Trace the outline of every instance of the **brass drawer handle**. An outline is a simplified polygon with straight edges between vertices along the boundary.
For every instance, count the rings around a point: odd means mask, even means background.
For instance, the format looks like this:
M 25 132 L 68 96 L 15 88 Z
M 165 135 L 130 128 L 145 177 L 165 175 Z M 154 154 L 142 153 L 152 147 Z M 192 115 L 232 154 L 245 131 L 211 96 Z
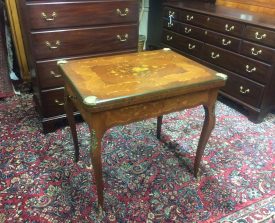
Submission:
M 217 53 L 216 56 L 214 52 L 211 52 L 211 57 L 214 59 L 216 59 L 220 57 L 219 53 L 218 55 Z
M 166 37 L 167 41 L 171 41 L 173 38 L 173 36 L 167 35 Z
M 256 71 L 256 67 L 254 67 L 250 69 L 250 66 L 248 65 L 246 65 L 246 72 L 251 73 Z
M 170 15 L 168 16 L 174 18 L 175 14 L 175 12 L 174 11 L 170 11 L 170 9 L 168 14 Z
M 252 48 L 251 50 L 251 54 L 256 56 L 261 54 L 262 52 L 262 50 L 260 50 L 256 51 L 255 48 Z
M 186 28 L 184 30 L 186 34 L 190 33 L 192 30 L 191 28 L 184 27 Z
M 61 44 L 61 43 L 58 39 L 55 43 L 55 45 L 53 45 L 48 41 L 45 42 L 46 46 L 50 48 L 51 49 L 57 49 Z
M 61 74 L 57 74 L 53 71 L 50 71 L 50 74 L 55 78 L 59 78 L 63 76 Z
M 256 32 L 255 34 L 255 38 L 259 40 L 263 39 L 267 37 L 267 35 L 265 34 L 260 35 L 259 32 Z
M 54 100 L 54 101 L 57 105 L 62 106 L 64 106 L 65 103 L 63 102 L 61 102 L 57 99 Z
M 122 42 L 124 42 L 128 40 L 128 34 L 125 34 L 124 37 L 120 37 L 122 36 L 118 34 L 117 37 L 117 39 L 121 41 Z
M 190 21 L 194 19 L 194 17 L 189 15 L 187 15 L 186 18 L 187 21 Z
M 189 43 L 188 45 L 188 49 L 191 50 L 195 49 L 196 45 L 193 45 Z
M 170 11 L 169 12 L 169 18 L 168 27 L 172 27 L 174 25 L 173 22 L 174 17 L 175 13 L 176 12 Z
M 225 31 L 229 31 L 227 32 L 233 31 L 235 27 L 233 26 L 235 25 L 233 25 L 229 27 L 229 25 L 227 23 L 225 26 Z
M 225 45 L 230 45 L 231 44 L 231 40 L 226 41 L 226 39 L 222 39 L 222 45 L 227 46 Z
M 68 61 L 64 59 L 59 60 L 57 61 L 57 65 L 64 64 L 68 63 Z
M 168 22 L 168 26 L 169 28 L 173 26 L 175 24 Z
M 41 16 L 45 21 L 54 21 L 57 16 L 57 13 L 56 12 L 52 12 L 51 17 L 48 17 L 46 13 L 44 11 L 43 13 L 42 11 Z
M 123 17 L 128 15 L 129 11 L 129 9 L 127 8 L 124 9 L 124 12 L 123 12 L 118 8 L 117 7 L 116 11 L 119 16 Z
M 242 94 L 246 94 L 250 92 L 250 89 L 249 88 L 244 90 L 244 87 L 242 86 L 240 86 L 240 93 Z

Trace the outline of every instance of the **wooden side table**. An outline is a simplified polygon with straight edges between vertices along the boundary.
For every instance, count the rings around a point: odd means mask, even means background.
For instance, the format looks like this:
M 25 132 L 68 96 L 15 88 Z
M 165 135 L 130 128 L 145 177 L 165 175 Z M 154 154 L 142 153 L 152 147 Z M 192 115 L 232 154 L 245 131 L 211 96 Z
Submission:
M 160 137 L 161 127 L 162 115 L 192 107 L 203 105 L 205 110 L 205 118 L 203 127 L 196 154 L 194 166 L 194 175 L 197 176 L 201 159 L 207 142 L 215 123 L 215 119 L 214 108 L 219 88 L 225 85 L 226 75 L 218 73 L 210 69 L 180 55 L 170 50 L 160 50 L 156 51 L 148 51 L 121 55 L 78 60 L 66 61 L 60 65 L 62 71 L 65 79 L 65 107 L 73 137 L 75 149 L 75 160 L 78 161 L 79 152 L 77 135 L 73 113 L 73 107 L 76 107 L 84 119 L 88 124 L 91 135 L 91 159 L 94 170 L 98 199 L 98 204 L 103 208 L 103 180 L 102 176 L 101 141 L 106 130 L 114 126 L 125 124 L 154 117 L 158 117 L 157 129 L 157 136 Z

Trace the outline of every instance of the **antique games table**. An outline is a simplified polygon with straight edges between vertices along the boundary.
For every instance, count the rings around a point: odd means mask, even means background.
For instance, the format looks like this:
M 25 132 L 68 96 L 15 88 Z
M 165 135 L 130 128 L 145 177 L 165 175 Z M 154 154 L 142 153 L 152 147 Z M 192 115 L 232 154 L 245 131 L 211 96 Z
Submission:
M 218 90 L 225 85 L 226 75 L 219 73 L 189 59 L 168 49 L 149 51 L 119 55 L 64 61 L 60 63 L 60 67 L 65 80 L 65 108 L 67 115 L 73 138 L 75 150 L 75 160 L 78 161 L 79 157 L 79 149 L 76 128 L 73 113 L 75 108 L 79 111 L 84 120 L 88 124 L 91 136 L 91 146 L 90 153 L 96 185 L 99 206 L 103 209 L 104 198 L 103 193 L 104 187 L 102 173 L 102 160 L 101 155 L 102 151 L 101 142 L 103 136 L 106 130 L 114 126 L 121 125 L 150 118 L 157 117 L 157 137 L 160 138 L 162 119 L 162 115 L 201 105 L 203 105 L 205 112 L 205 118 L 195 157 L 194 168 L 194 175 L 197 176 L 201 159 L 207 142 L 211 132 L 215 124 L 215 115 L 214 111 Z

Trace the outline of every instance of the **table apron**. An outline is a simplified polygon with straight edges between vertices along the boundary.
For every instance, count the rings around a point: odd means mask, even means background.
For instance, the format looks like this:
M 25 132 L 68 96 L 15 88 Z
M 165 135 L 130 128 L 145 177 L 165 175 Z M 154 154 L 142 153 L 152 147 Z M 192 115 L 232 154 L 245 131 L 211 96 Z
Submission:
M 145 102 L 138 104 L 117 108 L 96 112 L 91 112 L 90 110 L 86 110 L 84 105 L 79 100 L 73 100 L 75 106 L 80 112 L 86 122 L 97 125 L 96 123 L 100 123 L 101 127 L 106 130 L 114 126 L 126 124 L 133 122 L 139 121 L 150 118 L 156 117 L 173 112 L 180 111 L 184 109 L 195 107 L 201 105 L 207 105 L 211 101 L 216 100 L 218 88 L 202 91 L 181 95 L 163 99 L 154 101 Z

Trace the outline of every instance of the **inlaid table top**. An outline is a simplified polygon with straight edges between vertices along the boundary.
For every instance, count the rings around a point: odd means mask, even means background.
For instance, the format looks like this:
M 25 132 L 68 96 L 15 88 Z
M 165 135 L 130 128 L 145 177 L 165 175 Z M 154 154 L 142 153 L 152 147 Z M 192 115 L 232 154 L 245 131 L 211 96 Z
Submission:
M 71 60 L 67 63 L 61 65 L 66 80 L 69 81 L 78 94 L 83 103 L 93 110 L 103 109 L 111 105 L 115 106 L 138 103 L 146 101 L 153 97 L 158 100 L 164 97 L 174 96 L 186 93 L 191 90 L 206 89 L 211 85 L 212 87 L 219 86 L 224 82 L 224 78 L 215 71 L 207 68 L 170 50 L 158 50 L 156 51 L 147 51 L 140 53 L 131 53 L 126 55 L 119 55 L 75 60 Z

